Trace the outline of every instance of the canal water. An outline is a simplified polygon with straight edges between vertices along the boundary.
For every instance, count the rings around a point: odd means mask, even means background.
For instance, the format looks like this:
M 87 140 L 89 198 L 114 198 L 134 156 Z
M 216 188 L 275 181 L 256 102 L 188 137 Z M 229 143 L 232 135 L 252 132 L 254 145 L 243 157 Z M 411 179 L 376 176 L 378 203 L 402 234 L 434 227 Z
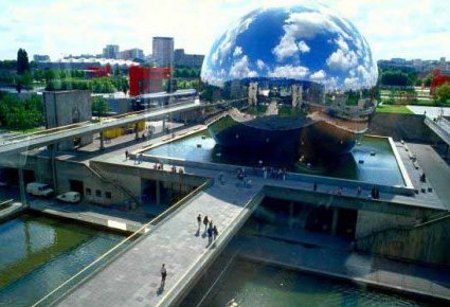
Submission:
M 25 214 L 14 219 L 0 224 L 0 306 L 29 306 L 43 297 L 124 239 L 124 235 L 112 233 L 69 221 L 51 218 L 40 215 Z
M 366 136 L 362 139 L 360 144 L 356 145 L 350 153 L 334 157 L 330 157 L 330 161 L 325 161 L 318 165 L 309 165 L 298 162 L 292 163 L 282 159 L 276 159 L 269 157 L 264 153 L 257 153 L 247 154 L 243 152 L 235 152 L 221 148 L 217 145 L 206 129 L 203 131 L 156 147 L 144 152 L 148 155 L 173 158 L 201 162 L 207 162 L 249 166 L 258 166 L 260 159 L 265 166 L 284 167 L 293 172 L 325 176 L 354 180 L 376 184 L 391 185 L 404 185 L 404 183 L 395 156 L 387 139 Z
M 246 306 L 274 307 L 305 306 L 425 306 L 431 306 L 424 302 L 420 302 L 412 298 L 373 290 L 363 286 L 314 275 L 283 269 L 275 266 L 252 262 L 241 258 L 235 258 L 220 277 L 217 282 L 213 285 L 214 280 L 210 280 L 212 288 L 208 289 L 206 295 L 190 294 L 183 303 L 184 306 L 227 306 L 231 307 Z M 203 277 L 201 283 L 208 283 L 208 278 Z

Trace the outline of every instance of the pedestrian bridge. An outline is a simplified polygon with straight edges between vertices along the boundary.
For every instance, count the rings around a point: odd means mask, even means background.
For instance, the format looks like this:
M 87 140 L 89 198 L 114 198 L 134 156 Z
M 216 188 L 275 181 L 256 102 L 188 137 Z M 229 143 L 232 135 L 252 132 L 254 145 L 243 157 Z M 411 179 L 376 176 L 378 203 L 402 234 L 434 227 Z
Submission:
M 56 301 L 62 306 L 154 306 L 158 305 L 165 306 L 170 305 L 177 301 L 195 279 L 201 275 L 205 266 L 212 262 L 240 228 L 263 198 L 262 185 L 255 184 L 250 188 L 236 188 L 234 178 L 225 175 L 226 185 L 213 184 L 212 180 L 207 181 L 196 193 L 181 201 L 170 210 L 175 212 L 167 216 L 157 217 L 162 222 L 154 221 L 147 225 L 144 230 L 147 234 L 136 240 L 130 249 L 85 282 L 81 276 L 77 279 L 81 284 L 68 294 L 64 293 L 69 289 L 64 284 L 39 302 L 34 306 L 44 306 Z M 204 228 L 197 232 L 197 214 L 207 215 L 218 228 L 219 235 L 212 245 L 208 244 L 208 239 L 204 232 Z M 164 291 L 160 288 L 160 267 L 164 262 L 167 270 L 167 277 Z M 58 300 L 62 294 L 64 299 Z
M 147 121 L 162 119 L 166 118 L 166 116 L 182 112 L 204 108 L 211 105 L 194 102 L 156 108 L 139 112 L 135 112 L 127 116 L 123 116 L 114 117 L 111 121 L 96 123 L 88 122 L 77 125 L 72 125 L 65 128 L 58 128 L 55 132 L 52 128 L 51 132 L 27 136 L 28 137 L 4 143 L 0 148 L 0 157 L 4 157 L 9 154 L 19 153 L 28 150 L 58 143 L 68 140 L 72 140 L 83 135 L 99 133 L 105 130 L 113 128 L 120 127 L 146 120 Z

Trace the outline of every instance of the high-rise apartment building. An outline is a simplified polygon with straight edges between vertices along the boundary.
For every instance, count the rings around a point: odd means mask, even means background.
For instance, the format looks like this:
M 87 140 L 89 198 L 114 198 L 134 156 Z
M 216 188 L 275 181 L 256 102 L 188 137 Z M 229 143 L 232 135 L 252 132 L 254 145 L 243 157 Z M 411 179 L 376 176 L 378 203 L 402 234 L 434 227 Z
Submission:
M 136 60 L 134 59 L 144 60 L 145 57 L 144 54 L 143 50 L 138 48 L 132 48 L 134 49 L 125 50 L 120 52 L 120 55 L 121 59 L 128 60 Z
M 204 55 L 192 54 L 186 54 L 183 49 L 175 49 L 174 54 L 174 66 L 180 66 L 193 67 L 198 68 L 202 66 Z
M 174 39 L 171 37 L 153 37 L 153 42 L 152 47 L 153 53 L 153 57 L 158 67 L 172 67 L 174 62 Z
M 104 47 L 103 50 L 103 57 L 109 59 L 118 59 L 120 54 L 119 53 L 119 46 L 117 45 L 106 45 L 105 49 Z

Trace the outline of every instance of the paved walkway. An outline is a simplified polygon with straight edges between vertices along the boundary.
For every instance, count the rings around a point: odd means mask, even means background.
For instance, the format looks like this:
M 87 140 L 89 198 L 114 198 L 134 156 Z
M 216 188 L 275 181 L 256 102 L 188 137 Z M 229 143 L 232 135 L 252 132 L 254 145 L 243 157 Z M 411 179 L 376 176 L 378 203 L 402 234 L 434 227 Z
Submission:
M 443 203 L 447 200 L 445 198 L 441 198 L 437 191 L 442 190 L 442 186 L 435 186 L 433 182 L 428 181 L 424 183 L 420 181 L 420 177 L 424 172 L 427 173 L 427 171 L 423 169 L 422 163 L 423 159 L 421 158 L 417 163 L 419 167 L 417 170 L 414 164 L 414 160 L 410 158 L 410 155 L 416 157 L 416 148 L 410 144 L 406 144 L 396 143 L 399 154 L 408 173 L 412 183 L 414 187 L 419 193 L 414 196 L 414 198 L 423 205 L 431 206 L 441 206 L 441 208 L 446 209 L 446 207 Z M 445 173 L 443 174 L 438 170 L 438 176 L 444 175 L 445 178 Z M 427 189 L 431 186 L 432 190 L 430 193 Z M 423 145 L 431 149 L 429 145 Z
M 450 167 L 429 145 L 415 144 L 408 144 L 408 147 L 413 151 L 416 156 L 420 166 L 422 167 L 426 175 L 428 180 L 435 189 L 436 193 L 449 211 L 450 209 Z
M 211 218 L 221 234 L 226 228 L 235 226 L 235 220 L 245 208 L 244 207 L 257 193 L 261 189 L 261 185 L 255 185 L 251 188 L 235 188 L 236 181 L 231 177 L 225 177 L 226 185 L 215 184 L 191 200 L 174 214 L 165 220 L 130 250 L 89 280 L 84 283 L 62 301 L 60 306 L 155 306 L 183 275 L 188 272 L 190 267 L 214 249 L 207 249 L 208 239 L 203 236 L 203 232 L 197 233 L 197 225 L 196 218 L 199 213 Z M 162 263 L 166 264 L 168 274 L 164 291 L 160 291 L 160 268 Z
M 306 246 L 301 244 L 294 244 L 260 236 L 247 236 L 239 237 L 232 246 L 239 248 L 239 255 L 253 260 L 275 264 L 291 268 L 343 278 L 387 288 L 393 288 L 407 292 L 417 293 L 439 297 L 450 301 L 450 270 L 442 268 L 434 268 L 398 262 L 379 257 L 341 250 L 326 248 Z M 320 240 L 315 242 L 320 245 Z
M 415 114 L 419 115 L 423 115 L 426 110 L 426 113 L 427 117 L 432 118 L 430 119 L 437 118 L 440 114 L 441 116 L 442 109 L 444 112 L 444 116 L 450 116 L 450 108 L 446 107 L 443 108 L 439 107 L 416 106 L 415 106 L 409 105 L 406 107 L 413 112 Z

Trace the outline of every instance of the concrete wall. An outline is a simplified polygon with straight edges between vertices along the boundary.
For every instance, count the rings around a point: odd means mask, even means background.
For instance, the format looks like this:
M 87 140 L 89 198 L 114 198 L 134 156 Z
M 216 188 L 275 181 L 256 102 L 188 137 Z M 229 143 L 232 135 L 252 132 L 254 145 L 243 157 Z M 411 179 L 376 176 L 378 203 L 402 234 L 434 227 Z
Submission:
M 396 227 L 409 226 L 413 226 L 416 222 L 416 218 L 412 216 L 406 216 L 374 212 L 364 211 L 359 210 L 358 213 L 357 224 L 355 238 L 357 239 L 362 238 L 375 233 Z
M 67 161 L 60 161 L 56 160 L 57 180 L 57 193 L 63 193 L 70 190 L 70 180 L 77 180 L 83 182 L 84 194 L 84 199 L 91 203 L 109 206 L 122 203 L 126 200 L 130 198 L 129 196 L 112 184 L 103 180 L 90 170 L 87 166 L 82 163 L 71 162 Z M 106 192 L 110 192 L 111 198 L 106 197 Z M 100 196 L 97 195 L 97 190 L 100 191 Z M 87 189 L 90 189 L 90 196 L 89 194 Z
M 47 126 L 47 128 L 51 128 L 73 124 L 78 122 L 82 122 L 90 120 L 92 116 L 92 104 L 91 91 L 73 90 L 71 91 L 64 91 L 56 92 L 58 91 L 45 92 L 43 93 L 44 101 L 44 110 Z M 58 144 L 58 150 L 70 150 L 74 148 L 72 141 L 66 141 Z M 80 145 L 86 145 L 92 142 L 93 137 L 88 135 L 81 137 Z
M 356 241 L 356 249 L 385 256 L 405 260 L 430 264 L 445 265 L 450 265 L 450 218 L 446 217 L 419 227 L 399 227 L 386 230 L 360 239 Z
M 435 136 L 431 131 L 424 123 L 424 115 L 406 114 L 382 113 L 375 113 L 370 123 L 367 134 L 390 136 L 397 141 L 402 139 L 406 141 L 431 143 L 435 140 Z

